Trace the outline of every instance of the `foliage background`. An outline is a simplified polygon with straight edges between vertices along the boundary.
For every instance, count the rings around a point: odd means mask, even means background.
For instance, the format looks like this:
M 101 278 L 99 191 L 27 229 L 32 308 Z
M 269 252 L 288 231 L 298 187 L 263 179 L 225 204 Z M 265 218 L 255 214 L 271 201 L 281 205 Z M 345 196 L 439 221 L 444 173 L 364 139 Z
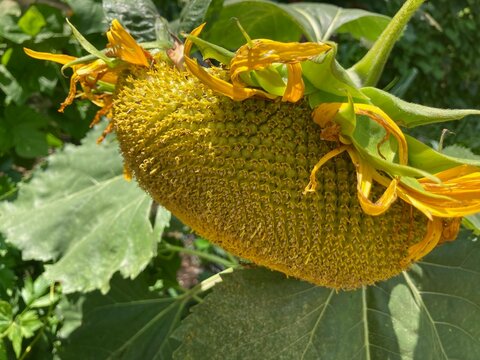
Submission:
M 163 313 L 157 320 L 159 324 L 170 316 L 177 320 L 185 315 L 192 304 L 201 301 L 195 292 L 186 297 L 180 297 L 185 287 L 189 287 L 236 262 L 234 258 L 192 234 L 174 219 L 156 250 L 158 254 L 135 281 L 114 277 L 108 297 L 98 292 L 86 294 L 79 292 L 67 295 L 60 285 L 47 282 L 41 274 L 59 258 L 53 256 L 42 261 L 22 259 L 22 253 L 0 235 L 0 335 L 0 359 L 23 357 L 43 359 L 56 357 L 71 358 L 73 353 L 93 339 L 86 334 L 103 327 L 96 321 L 100 315 L 110 320 L 116 319 L 115 304 L 123 304 L 123 320 L 130 321 L 142 313 L 146 322 L 155 314 Z M 22 51 L 23 46 L 42 51 L 59 51 L 79 56 L 82 52 L 64 22 L 66 15 L 92 43 L 101 49 L 105 43 L 103 34 L 107 27 L 101 1 L 90 0 L 42 1 L 37 2 L 0 0 L 0 202 L 9 203 L 16 200 L 21 179 L 28 185 L 34 168 L 40 174 L 46 166 L 43 160 L 68 144 L 79 145 L 87 133 L 89 121 L 96 111 L 88 102 L 77 102 L 62 114 L 57 113 L 58 106 L 68 93 L 68 82 L 57 65 L 28 58 Z M 480 61 L 479 0 L 437 0 L 426 3 L 410 24 L 388 63 L 381 84 L 407 100 L 439 107 L 479 107 Z M 480 155 L 480 138 L 474 136 L 480 129 L 478 122 L 464 121 L 460 124 L 447 124 L 455 134 L 447 137 L 446 144 L 462 144 Z M 364 1 L 339 1 L 326 1 L 339 6 L 362 8 L 392 16 L 404 1 L 400 0 Z M 352 64 L 367 50 L 347 35 L 339 35 L 333 39 L 340 42 L 340 58 L 343 65 Z M 170 20 L 178 17 L 186 1 L 157 1 L 155 5 L 161 15 Z M 444 126 L 435 125 L 419 130 L 417 134 L 427 141 L 437 142 Z M 163 355 L 166 359 L 178 344 L 173 340 L 161 339 Z M 195 271 L 195 278 L 190 280 L 177 275 L 177 271 Z M 139 307 L 146 299 L 154 299 L 151 309 Z M 196 256 L 181 256 L 180 252 L 190 252 Z M 167 336 L 173 329 L 164 329 L 162 334 Z M 155 218 L 156 211 L 154 206 L 150 218 Z M 84 325 L 77 330 L 83 315 Z M 41 245 L 47 239 L 37 238 Z M 103 215 L 95 212 L 92 217 Z M 122 332 L 116 334 L 121 340 Z M 138 347 L 147 346 L 137 342 Z

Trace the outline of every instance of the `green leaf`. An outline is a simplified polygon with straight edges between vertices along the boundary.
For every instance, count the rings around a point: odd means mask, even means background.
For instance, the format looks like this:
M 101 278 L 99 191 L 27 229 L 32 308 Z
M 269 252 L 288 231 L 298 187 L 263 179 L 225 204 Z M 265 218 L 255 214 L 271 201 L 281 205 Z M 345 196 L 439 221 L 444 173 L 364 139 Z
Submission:
M 469 229 L 473 231 L 476 236 L 480 235 L 480 213 L 477 213 L 477 214 L 464 217 L 462 220 L 462 224 Z
M 108 25 L 111 23 L 113 19 L 118 19 L 122 25 L 126 28 L 137 41 L 142 42 L 155 41 L 156 37 L 155 27 L 156 21 L 160 16 L 154 4 L 151 0 L 103 0 L 103 8 Z
M 104 292 L 108 290 L 110 277 L 118 270 L 125 277 L 135 277 L 142 271 L 156 252 L 156 247 L 169 214 L 159 206 L 157 218 L 163 217 L 164 221 L 152 226 L 149 220 L 151 200 L 134 182 L 127 182 L 123 177 L 122 163 L 115 140 L 111 137 L 98 146 L 95 141 L 101 132 L 100 128 L 89 134 L 83 145 L 78 147 L 67 145 L 63 151 L 48 157 L 48 172 L 37 168 L 30 182 L 21 184 L 17 200 L 12 203 L 4 203 L 0 208 L 0 230 L 5 233 L 7 241 L 21 249 L 23 258 L 55 262 L 46 266 L 45 276 L 48 280 L 62 282 L 63 293 L 100 289 Z
M 6 94 L 6 98 L 5 102 L 7 105 L 12 101 L 19 105 L 21 105 L 25 101 L 26 95 L 18 82 L 15 78 L 10 72 L 4 65 L 0 65 L 0 89 Z
M 121 360 L 134 359 L 169 359 L 175 347 L 169 338 L 172 331 L 177 327 L 186 302 L 180 299 L 160 297 L 148 291 L 148 285 L 141 277 L 133 282 L 116 278 L 112 282 L 111 292 L 104 296 L 97 292 L 88 295 L 83 307 L 83 314 L 82 325 L 70 335 L 61 355 L 62 359 L 68 360 L 99 359 L 117 359 Z
M 364 94 L 369 97 L 372 103 L 379 107 L 389 115 L 398 125 L 410 128 L 423 125 L 461 119 L 469 115 L 480 115 L 480 110 L 468 109 L 439 109 L 411 103 L 407 102 L 379 89 L 372 87 L 366 87 L 361 89 Z
M 456 155 L 465 155 L 465 153 L 456 152 L 451 150 L 440 152 L 434 150 L 428 146 L 408 135 L 405 135 L 409 151 L 409 165 L 422 169 L 430 173 L 436 173 L 457 166 L 465 164 L 476 166 L 480 166 L 480 157 L 476 156 L 470 157 L 466 156 L 461 158 L 447 155 L 449 152 Z
M 465 233 L 457 241 L 441 246 L 422 261 L 412 266 L 410 270 L 388 281 L 354 291 L 342 292 L 314 286 L 308 283 L 286 278 L 279 273 L 261 269 L 242 270 L 224 277 L 224 282 L 215 287 L 202 303 L 193 308 L 193 313 L 184 321 L 174 337 L 183 342 L 173 356 L 177 359 L 196 359 L 199 353 L 206 359 L 373 359 L 457 359 L 474 360 L 480 358 L 480 292 L 480 244 Z
M 304 33 L 302 26 L 280 5 L 269 1 L 251 0 L 243 1 L 227 1 L 225 5 L 218 15 L 217 20 L 212 24 L 207 24 L 206 35 L 202 37 L 211 42 L 220 46 L 231 50 L 236 49 L 245 44 L 246 40 L 235 22 L 232 18 L 237 18 L 245 30 L 252 39 L 263 38 L 286 42 L 295 41 L 299 41 Z
M 302 63 L 302 71 L 304 78 L 320 92 L 318 94 L 314 92 L 309 97 L 310 106 L 313 108 L 325 100 L 325 94 L 343 99 L 343 102 L 347 102 L 348 96 L 352 96 L 355 100 L 365 101 L 369 99 L 363 93 L 359 91 L 357 87 L 346 71 L 336 60 L 336 55 L 337 49 L 335 44 L 332 44 L 332 49 L 328 51 L 322 60 L 316 61 L 306 61 Z
M 183 31 L 188 33 L 201 24 L 201 23 L 206 22 L 208 23 L 213 22 L 222 8 L 223 0 L 190 0 L 183 8 L 180 14 L 178 23 L 175 29 L 178 33 L 179 32 Z
M 77 29 L 84 35 L 95 33 L 101 33 L 107 31 L 107 26 L 101 0 L 66 0 L 74 15 L 69 19 L 76 24 Z
M 43 16 L 36 6 L 31 6 L 19 20 L 18 25 L 22 31 L 31 36 L 37 35 L 46 24 L 45 18 Z
M 14 135 L 13 139 L 15 144 L 15 150 L 18 155 L 25 158 L 34 158 L 42 156 L 46 156 L 48 153 L 48 145 L 46 135 L 45 133 L 37 129 L 31 127 L 31 126 L 26 125 L 24 126 L 16 126 L 14 129 Z
M 20 44 L 27 40 L 31 39 L 31 36 L 23 32 L 17 24 L 17 21 L 21 14 L 21 9 L 19 4 L 17 1 L 9 0 L 2 0 L 0 3 L 0 38 L 4 38 L 18 44 Z
M 8 142 L 12 142 L 18 155 L 25 158 L 34 158 L 48 155 L 48 146 L 46 134 L 39 129 L 43 127 L 48 123 L 48 119 L 43 115 L 26 106 L 21 107 L 12 105 L 5 107 L 4 116 L 9 135 L 11 136 L 11 140 Z
M 8 360 L 7 354 L 7 350 L 4 342 L 2 338 L 0 338 L 0 360 Z
M 34 335 L 36 330 L 40 329 L 43 325 L 42 321 L 40 321 L 39 317 L 37 312 L 33 310 L 29 310 L 23 312 L 16 317 L 16 321 L 19 327 L 23 338 L 29 338 Z
M 4 332 L 10 325 L 13 320 L 13 310 L 11 306 L 8 302 L 1 300 L 0 301 L 0 334 Z
M 313 3 L 304 3 L 300 2 L 287 5 L 283 8 L 286 10 L 301 23 L 306 32 L 309 41 L 326 41 L 335 33 L 349 33 L 354 37 L 358 39 L 364 38 L 370 41 L 376 40 L 389 22 L 390 18 L 386 16 L 358 9 L 344 9 L 334 5 Z

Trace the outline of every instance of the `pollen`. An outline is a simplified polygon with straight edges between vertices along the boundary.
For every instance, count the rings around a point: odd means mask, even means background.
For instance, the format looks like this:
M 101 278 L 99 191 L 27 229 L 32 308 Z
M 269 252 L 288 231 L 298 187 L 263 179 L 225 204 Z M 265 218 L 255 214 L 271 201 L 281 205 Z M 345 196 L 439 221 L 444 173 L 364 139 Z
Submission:
M 126 164 L 142 187 L 156 200 L 199 234 L 238 256 L 258 264 L 319 285 L 339 289 L 353 289 L 395 276 L 408 266 L 409 247 L 420 242 L 427 232 L 427 218 L 403 201 L 397 201 L 382 216 L 369 216 L 363 212 L 358 202 L 356 170 L 345 152 L 326 162 L 316 174 L 316 192 L 304 192 L 313 168 L 321 158 L 340 145 L 322 139 L 322 129 L 312 120 L 310 107 L 303 99 L 294 104 L 277 100 L 251 98 L 243 101 L 235 101 L 213 92 L 192 75 L 162 64 L 150 69 L 136 69 L 134 73 L 120 80 L 113 106 L 113 122 Z

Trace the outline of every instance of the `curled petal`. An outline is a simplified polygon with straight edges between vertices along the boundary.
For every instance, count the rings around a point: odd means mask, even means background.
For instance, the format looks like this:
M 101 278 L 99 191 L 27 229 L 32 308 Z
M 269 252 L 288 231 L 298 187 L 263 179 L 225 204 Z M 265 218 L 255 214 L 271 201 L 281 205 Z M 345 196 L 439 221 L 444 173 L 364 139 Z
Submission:
M 302 77 L 302 68 L 300 63 L 295 63 L 291 64 L 287 64 L 288 75 L 288 79 L 286 88 L 281 101 L 295 102 L 299 101 L 303 97 L 304 91 L 305 86 Z
M 247 88 L 243 86 L 236 86 L 213 75 L 200 65 L 194 59 L 190 58 L 190 52 L 193 45 L 192 41 L 187 38 L 184 47 L 184 57 L 185 65 L 188 71 L 199 79 L 203 83 L 213 90 L 229 97 L 234 100 L 244 100 L 256 95 L 262 97 L 272 99 L 276 98 L 277 96 L 269 94 L 259 89 Z M 202 24 L 191 32 L 191 36 L 198 36 L 205 24 Z
M 357 193 L 360 205 L 365 213 L 372 216 L 377 216 L 386 212 L 397 198 L 397 192 L 396 192 L 398 180 L 393 178 L 387 188 L 381 196 L 376 202 L 372 202 L 369 197 L 373 182 L 373 176 L 377 171 L 358 155 L 352 147 L 347 150 L 357 170 Z
M 363 115 L 367 116 L 382 126 L 386 130 L 387 134 L 393 134 L 397 141 L 399 147 L 398 151 L 399 155 L 399 163 L 402 165 L 408 165 L 408 149 L 406 139 L 402 131 L 394 121 L 384 112 L 376 106 L 368 104 L 354 104 L 355 112 L 358 115 Z
M 310 59 L 323 53 L 329 50 L 332 47 L 326 44 L 309 42 L 305 43 L 296 43 L 298 42 L 286 43 L 263 39 L 253 40 L 251 44 L 246 44 L 238 49 L 235 56 L 231 61 L 230 66 L 232 83 L 237 84 L 241 84 L 239 77 L 241 73 L 256 70 L 262 69 L 275 63 L 281 63 L 285 64 L 292 63 L 296 63 Z
M 115 56 L 122 60 L 131 64 L 148 67 L 150 64 L 147 58 L 148 54 L 123 27 L 117 19 L 113 19 L 110 30 L 107 33 L 107 37 L 109 41 L 109 46 L 113 51 Z
M 310 181 L 309 183 L 304 190 L 303 194 L 305 195 L 306 193 L 315 191 L 317 186 L 316 175 L 319 169 L 327 162 L 334 157 L 342 153 L 347 150 L 347 146 L 344 145 L 332 150 L 323 156 L 314 167 L 310 175 Z
M 423 239 L 418 243 L 410 247 L 408 251 L 408 255 L 405 260 L 406 264 L 420 259 L 426 255 L 434 249 L 442 238 L 443 226 L 442 219 L 438 218 L 433 218 L 433 220 L 429 221 L 427 225 L 427 231 Z
M 480 170 L 474 166 L 462 165 L 434 175 L 445 181 L 441 184 L 437 184 L 426 178 L 419 179 L 419 183 L 423 187 L 424 191 L 419 190 L 400 182 L 397 188 L 398 196 L 424 213 L 428 218 L 432 220 L 434 216 L 445 218 L 453 218 L 466 216 L 480 212 Z M 374 179 L 383 185 L 387 187 L 388 179 L 376 173 Z
M 296 102 L 303 97 L 304 91 L 304 85 L 301 72 L 302 71 L 300 62 L 310 59 L 327 51 L 331 48 L 329 45 L 318 43 L 285 43 L 264 39 L 256 39 L 239 48 L 230 63 L 230 68 L 231 80 L 234 85 L 239 87 L 244 85 L 240 78 L 241 73 L 247 73 L 251 71 L 264 69 L 269 66 L 276 63 L 287 65 L 288 75 L 287 86 L 282 99 L 284 101 Z

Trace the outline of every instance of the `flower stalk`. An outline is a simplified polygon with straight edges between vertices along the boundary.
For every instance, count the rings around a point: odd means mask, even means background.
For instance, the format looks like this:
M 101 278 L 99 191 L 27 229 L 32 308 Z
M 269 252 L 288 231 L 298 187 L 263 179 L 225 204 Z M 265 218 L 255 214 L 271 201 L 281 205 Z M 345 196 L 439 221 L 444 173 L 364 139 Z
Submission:
M 408 22 L 419 7 L 423 4 L 425 0 L 407 0 L 393 18 L 372 47 L 363 58 L 348 70 L 352 77 L 358 79 L 361 87 L 371 86 L 375 86 L 378 82 L 391 52 L 395 44 L 401 36 Z

